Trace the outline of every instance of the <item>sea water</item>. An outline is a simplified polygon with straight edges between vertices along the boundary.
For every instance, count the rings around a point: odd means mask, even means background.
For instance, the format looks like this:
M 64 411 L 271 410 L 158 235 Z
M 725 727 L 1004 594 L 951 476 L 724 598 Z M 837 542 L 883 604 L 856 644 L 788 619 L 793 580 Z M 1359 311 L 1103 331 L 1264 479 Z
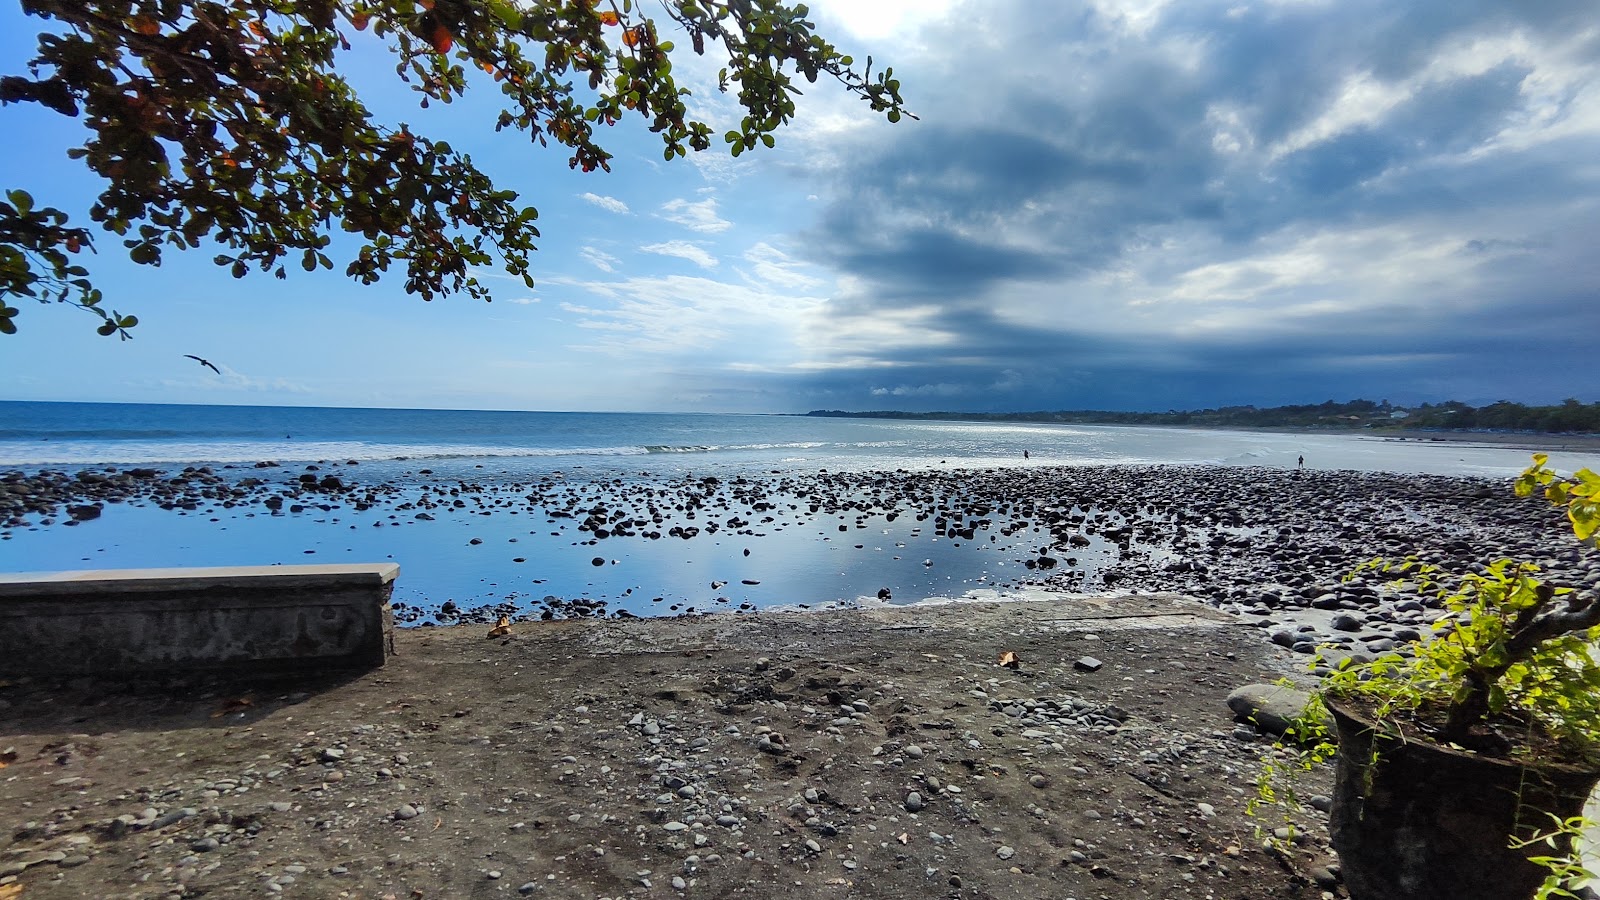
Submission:
M 435 470 L 497 462 L 531 473 L 582 466 L 599 471 L 629 471 L 644 467 L 665 471 L 862 470 L 930 466 L 964 467 L 1022 463 L 1025 450 L 1032 464 L 1199 464 L 1292 467 L 1302 455 L 1310 468 L 1468 475 L 1508 475 L 1527 466 L 1528 451 L 1502 446 L 1392 439 L 1369 433 L 1326 434 L 1150 427 L 954 422 L 759 415 L 540 412 L 20 402 L 0 400 L 0 466 L 25 469 L 110 464 L 162 465 L 357 460 L 401 472 L 397 462 L 433 461 Z M 1571 454 L 1592 467 L 1600 454 Z
M 1509 477 L 1528 463 L 1528 450 L 1450 442 L 1391 441 L 1373 435 L 1278 433 L 1139 427 L 909 421 L 788 416 L 355 409 L 0 402 L 0 469 L 37 470 L 139 465 L 168 471 L 204 464 L 232 478 L 261 477 L 287 484 L 310 466 L 357 484 L 394 484 L 398 503 L 445 485 L 471 482 L 513 497 L 511 486 L 540 479 L 620 491 L 678 485 L 698 477 L 771 479 L 824 472 L 927 471 L 1046 465 L 1207 465 L 1293 469 L 1303 456 L 1307 468 Z M 395 513 L 391 503 L 360 512 L 338 503 L 273 513 L 259 506 L 185 511 L 138 503 L 109 504 L 100 518 L 74 526 L 31 524 L 0 533 L 0 572 L 98 568 L 396 561 L 403 566 L 395 600 L 432 609 L 448 601 L 464 608 L 507 602 L 526 606 L 545 597 L 595 599 L 638 615 L 858 602 L 887 588 L 897 603 L 1004 588 L 1029 576 L 1023 562 L 1051 542 L 1037 527 L 965 541 L 935 536 L 909 518 L 804 513 L 804 498 L 776 497 L 800 507 L 769 524 L 686 540 L 615 538 L 598 542 L 530 508 L 441 508 L 428 520 Z M 1078 553 L 1090 589 L 1095 569 L 1115 552 L 1099 538 Z M 1563 468 L 1600 467 L 1595 454 L 1560 454 Z

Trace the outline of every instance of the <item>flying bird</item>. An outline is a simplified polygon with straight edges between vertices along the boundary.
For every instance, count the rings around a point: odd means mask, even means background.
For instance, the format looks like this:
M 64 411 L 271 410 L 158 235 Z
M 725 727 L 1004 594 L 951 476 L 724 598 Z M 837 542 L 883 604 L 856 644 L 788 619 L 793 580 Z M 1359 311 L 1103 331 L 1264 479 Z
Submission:
M 200 363 L 201 365 L 210 369 L 217 374 L 222 375 L 217 366 L 205 359 L 194 355 L 184 354 L 185 358 L 193 359 Z

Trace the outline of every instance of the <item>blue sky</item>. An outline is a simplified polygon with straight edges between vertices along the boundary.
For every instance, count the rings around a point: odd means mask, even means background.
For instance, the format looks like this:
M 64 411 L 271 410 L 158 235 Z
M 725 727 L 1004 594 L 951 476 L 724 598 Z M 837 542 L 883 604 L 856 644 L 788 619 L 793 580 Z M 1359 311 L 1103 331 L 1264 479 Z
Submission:
M 1157 409 L 1384 397 L 1393 401 L 1600 398 L 1600 32 L 1592 2 L 1374 2 L 1350 0 L 1209 3 L 817 0 L 813 18 L 844 51 L 894 65 L 917 120 L 890 126 L 841 92 L 811 87 L 776 149 L 732 159 L 718 149 L 667 165 L 642 123 L 625 123 L 604 136 L 615 158 L 612 174 L 570 172 L 564 155 L 491 130 L 497 93 L 483 85 L 454 107 L 418 111 L 378 52 L 351 57 L 380 117 L 455 144 L 541 212 L 535 291 L 506 279 L 492 304 L 407 297 L 398 278 L 365 288 L 333 273 L 231 279 L 204 248 L 147 269 L 118 258 L 110 236 L 90 264 L 112 306 L 141 317 L 134 341 L 100 339 L 88 314 L 22 301 L 21 335 L 0 338 L 0 399 L 582 410 L 802 411 L 815 408 L 932 410 Z M 64 156 L 79 127 L 49 112 L 1 108 L 0 181 L 68 210 L 85 210 L 98 186 Z M 687 55 L 674 66 L 714 125 L 736 118 L 734 105 L 714 90 L 716 65 Z M 21 72 L 38 26 L 11 7 L 0 13 L 0 70 Z M 190 352 L 218 363 L 220 377 L 182 357 Z

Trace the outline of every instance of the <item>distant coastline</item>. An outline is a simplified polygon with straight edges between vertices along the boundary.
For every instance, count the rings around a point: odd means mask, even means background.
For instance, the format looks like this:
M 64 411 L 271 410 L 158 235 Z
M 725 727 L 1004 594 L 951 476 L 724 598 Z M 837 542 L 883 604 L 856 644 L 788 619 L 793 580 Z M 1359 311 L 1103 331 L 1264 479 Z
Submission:
M 1504 400 L 1479 409 L 1456 401 L 1402 409 L 1385 401 L 1354 400 L 1347 402 L 1261 408 L 1245 406 L 1183 411 L 1150 412 L 1094 410 L 983 412 L 873 410 L 869 411 L 811 410 L 805 416 L 896 420 L 1174 427 L 1306 433 L 1353 434 L 1387 440 L 1472 442 L 1498 446 L 1525 446 L 1535 449 L 1593 449 L 1600 444 L 1600 403 L 1583 404 L 1574 399 L 1555 406 L 1530 406 Z

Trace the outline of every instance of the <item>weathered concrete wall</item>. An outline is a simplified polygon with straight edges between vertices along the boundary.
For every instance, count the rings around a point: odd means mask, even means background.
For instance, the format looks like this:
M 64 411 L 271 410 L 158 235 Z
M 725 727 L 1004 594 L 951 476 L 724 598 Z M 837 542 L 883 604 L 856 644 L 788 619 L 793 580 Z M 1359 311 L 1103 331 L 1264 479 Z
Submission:
M 209 669 L 252 671 L 311 670 L 382 666 L 392 649 L 393 624 L 388 600 L 400 566 L 385 564 L 192 568 L 0 574 L 0 674 L 92 674 Z

